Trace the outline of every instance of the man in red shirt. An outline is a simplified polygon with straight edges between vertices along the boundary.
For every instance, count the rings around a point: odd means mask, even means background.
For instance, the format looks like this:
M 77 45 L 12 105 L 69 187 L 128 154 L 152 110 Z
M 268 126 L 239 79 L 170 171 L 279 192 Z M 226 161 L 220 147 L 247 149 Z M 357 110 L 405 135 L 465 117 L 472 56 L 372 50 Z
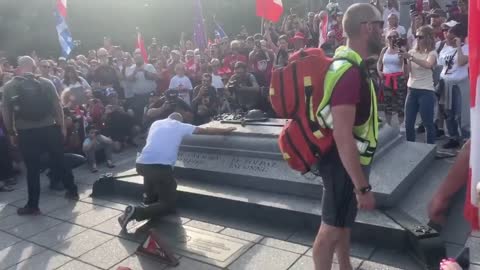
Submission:
M 231 73 L 234 69 L 235 64 L 238 62 L 248 63 L 248 58 L 244 55 L 240 53 L 241 47 L 241 42 L 238 40 L 233 40 L 230 45 L 231 50 L 231 54 L 228 55 L 224 58 L 223 63 L 223 67 L 226 69 L 230 69 Z
M 343 21 L 343 28 L 347 37 L 346 46 L 338 49 L 334 58 L 348 58 L 348 62 L 339 60 L 326 75 L 332 80 L 339 76 L 338 80 L 333 86 L 330 102 L 331 112 L 323 116 L 330 117 L 333 121 L 332 127 L 335 144 L 335 148 L 322 159 L 328 161 L 321 164 L 321 171 L 324 190 L 322 200 L 322 223 L 313 246 L 313 258 L 316 270 L 331 269 L 334 252 L 337 257 L 340 269 L 352 269 L 350 258 L 350 242 L 351 228 L 355 220 L 358 209 L 371 210 L 375 208 L 375 199 L 368 181 L 369 171 L 378 138 L 376 130 L 378 125 L 376 107 L 372 102 L 376 100 L 375 91 L 370 87 L 372 80 L 368 76 L 364 60 L 379 53 L 382 47 L 383 19 L 377 8 L 369 4 L 353 4 L 346 12 Z M 363 142 L 368 141 L 368 147 L 372 150 L 360 150 L 356 137 L 361 137 Z M 370 135 L 361 135 L 357 129 L 361 129 Z

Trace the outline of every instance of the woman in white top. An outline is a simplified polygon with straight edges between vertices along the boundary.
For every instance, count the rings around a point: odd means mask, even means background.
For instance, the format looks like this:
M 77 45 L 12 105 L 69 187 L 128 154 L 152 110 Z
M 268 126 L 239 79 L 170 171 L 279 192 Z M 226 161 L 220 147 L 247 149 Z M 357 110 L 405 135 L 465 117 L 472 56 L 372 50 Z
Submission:
M 435 144 L 436 132 L 434 124 L 434 110 L 436 102 L 433 79 L 433 74 L 432 69 L 436 66 L 437 58 L 437 54 L 435 50 L 434 30 L 429 26 L 422 26 L 416 32 L 417 45 L 407 53 L 402 53 L 403 58 L 407 60 L 409 73 L 409 79 L 407 85 L 409 89 L 406 100 L 405 111 L 405 124 L 407 141 L 415 141 L 415 122 L 419 112 L 426 131 L 426 140 L 428 144 Z
M 400 124 L 402 124 L 404 119 L 404 106 L 406 94 L 406 83 L 404 74 L 409 72 L 405 71 L 406 66 L 404 60 L 400 54 L 405 49 L 400 47 L 404 44 L 399 44 L 401 39 L 399 33 L 394 30 L 388 31 L 386 36 L 387 40 L 387 47 L 384 48 L 381 53 L 377 65 L 377 69 L 379 76 L 383 84 L 383 90 L 384 106 L 387 123 L 391 126 L 392 115 L 396 112 Z
M 469 113 L 469 101 L 470 93 L 468 67 L 468 45 L 464 43 L 467 32 L 467 27 L 462 24 L 457 23 L 449 29 L 446 35 L 445 45 L 439 55 L 439 64 L 444 65 L 440 76 L 442 83 L 439 84 L 440 98 L 440 103 L 444 106 L 447 118 L 446 123 L 450 139 L 443 147 L 447 149 L 460 147 L 461 143 L 461 139 L 465 139 L 469 138 L 469 124 L 470 120 Z

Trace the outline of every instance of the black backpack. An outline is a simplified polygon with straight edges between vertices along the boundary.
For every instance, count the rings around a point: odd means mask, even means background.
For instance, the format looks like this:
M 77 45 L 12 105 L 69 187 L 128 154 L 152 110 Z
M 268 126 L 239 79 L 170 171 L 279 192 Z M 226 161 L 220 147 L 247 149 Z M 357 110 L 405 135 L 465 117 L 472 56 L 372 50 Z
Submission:
M 52 102 L 48 94 L 45 90 L 38 78 L 31 76 L 26 77 L 18 76 L 13 79 L 17 81 L 15 87 L 17 95 L 12 97 L 13 110 L 17 118 L 30 121 L 38 121 L 43 119 L 50 114 L 52 114 L 53 110 Z

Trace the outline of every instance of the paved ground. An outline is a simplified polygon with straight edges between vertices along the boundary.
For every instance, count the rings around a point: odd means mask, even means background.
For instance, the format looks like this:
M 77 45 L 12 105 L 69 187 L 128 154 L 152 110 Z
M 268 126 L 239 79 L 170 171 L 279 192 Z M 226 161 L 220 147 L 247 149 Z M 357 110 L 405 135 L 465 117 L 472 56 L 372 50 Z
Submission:
M 0 270 L 5 269 L 60 269 L 65 270 L 116 269 L 118 265 L 130 267 L 134 270 L 144 269 L 149 270 L 171 269 L 166 266 L 150 259 L 135 254 L 138 245 L 144 239 L 144 235 L 122 234 L 116 220 L 126 205 L 116 202 L 89 198 L 93 182 L 100 175 L 91 173 L 83 166 L 75 171 L 80 190 L 81 200 L 77 202 L 69 201 L 62 197 L 63 193 L 48 192 L 46 179 L 42 183 L 44 187 L 40 204 L 43 215 L 32 217 L 20 217 L 15 214 L 17 208 L 24 205 L 26 197 L 26 188 L 25 181 L 22 176 L 14 192 L 0 194 Z M 297 228 L 285 227 L 249 219 L 227 220 L 207 214 L 180 211 L 180 217 L 170 217 L 164 221 L 172 226 L 207 234 L 227 236 L 249 244 L 227 268 L 233 270 L 278 270 L 289 269 L 294 270 L 313 269 L 311 246 L 314 234 Z M 405 251 L 388 250 L 367 245 L 354 243 L 352 250 L 354 269 L 420 269 Z M 175 269 L 188 270 L 210 270 L 219 268 L 196 260 L 187 254 L 177 254 L 181 264 Z M 115 171 L 119 172 L 133 165 L 135 151 L 131 150 L 116 156 L 117 166 Z M 472 262 L 479 264 L 469 269 L 480 269 L 480 234 L 471 237 L 466 244 L 472 247 Z

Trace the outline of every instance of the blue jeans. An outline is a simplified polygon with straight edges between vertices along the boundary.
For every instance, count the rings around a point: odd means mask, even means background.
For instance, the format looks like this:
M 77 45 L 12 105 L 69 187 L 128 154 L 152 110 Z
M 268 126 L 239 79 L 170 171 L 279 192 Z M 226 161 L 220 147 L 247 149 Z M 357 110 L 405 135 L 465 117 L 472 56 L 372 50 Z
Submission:
M 468 139 L 470 136 L 469 132 L 461 127 L 461 123 L 462 101 L 462 95 L 461 91 L 459 87 L 455 85 L 452 89 L 452 101 L 451 99 L 452 104 L 451 109 L 446 111 L 447 118 L 446 119 L 446 123 L 449 136 L 453 139 L 459 140 L 461 139 Z
M 435 144 L 436 132 L 434 124 L 434 109 L 436 102 L 436 97 L 434 91 L 420 89 L 410 88 L 406 99 L 405 110 L 405 124 L 407 141 L 412 141 L 413 143 L 416 139 L 415 128 L 416 117 L 419 112 L 426 131 L 426 138 L 428 144 Z

